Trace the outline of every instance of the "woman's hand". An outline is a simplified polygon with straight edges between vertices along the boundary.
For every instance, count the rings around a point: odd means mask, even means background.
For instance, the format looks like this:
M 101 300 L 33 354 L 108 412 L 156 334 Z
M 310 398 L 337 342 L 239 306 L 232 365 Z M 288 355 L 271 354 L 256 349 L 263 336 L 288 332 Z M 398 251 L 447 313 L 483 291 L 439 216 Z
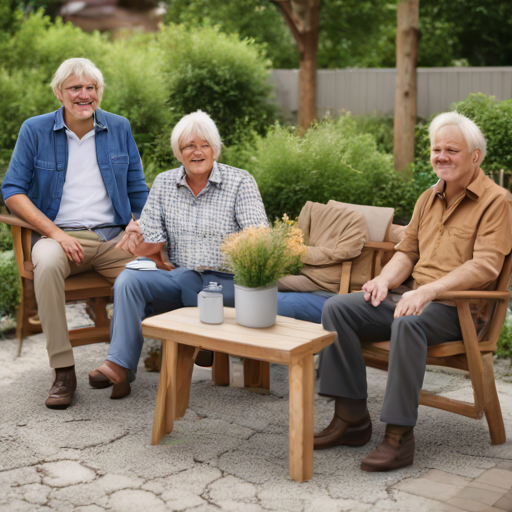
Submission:
M 116 248 L 119 248 L 134 255 L 137 248 L 144 240 L 138 221 L 131 220 L 129 224 L 126 226 L 125 233 L 120 241 L 116 244 Z

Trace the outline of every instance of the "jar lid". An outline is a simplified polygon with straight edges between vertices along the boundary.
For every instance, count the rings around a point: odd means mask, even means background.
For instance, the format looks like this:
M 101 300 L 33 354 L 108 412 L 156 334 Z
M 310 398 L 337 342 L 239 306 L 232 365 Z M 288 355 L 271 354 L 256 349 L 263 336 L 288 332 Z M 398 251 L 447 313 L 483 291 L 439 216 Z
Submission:
M 220 292 L 222 289 L 222 285 L 220 285 L 216 282 L 211 282 L 203 288 L 203 291 L 208 292 Z

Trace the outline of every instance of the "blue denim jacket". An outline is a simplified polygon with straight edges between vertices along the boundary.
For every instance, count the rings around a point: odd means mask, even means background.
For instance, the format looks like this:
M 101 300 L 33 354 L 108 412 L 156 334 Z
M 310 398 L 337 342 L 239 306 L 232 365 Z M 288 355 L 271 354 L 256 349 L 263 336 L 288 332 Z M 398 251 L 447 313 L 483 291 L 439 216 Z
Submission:
M 53 221 L 56 217 L 59 210 L 68 163 L 68 147 L 63 116 L 63 106 L 57 111 L 28 119 L 21 127 L 15 148 L 6 174 L 2 183 L 2 192 L 4 200 L 16 194 L 26 194 L 37 208 Z M 140 214 L 148 196 L 148 188 L 145 182 L 140 156 L 135 143 L 128 119 L 97 109 L 95 114 L 96 151 L 99 168 L 114 210 L 114 224 L 119 225 L 127 225 L 131 218 L 131 213 Z

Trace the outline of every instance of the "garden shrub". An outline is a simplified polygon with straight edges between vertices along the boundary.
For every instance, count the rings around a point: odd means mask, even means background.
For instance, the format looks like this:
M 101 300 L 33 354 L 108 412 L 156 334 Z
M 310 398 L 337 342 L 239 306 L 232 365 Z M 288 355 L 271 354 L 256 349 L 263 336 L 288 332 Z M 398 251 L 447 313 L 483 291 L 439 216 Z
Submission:
M 397 217 L 409 216 L 419 193 L 413 180 L 405 181 L 394 172 L 392 156 L 379 152 L 374 137 L 369 134 L 359 134 L 355 121 L 349 116 L 343 116 L 335 120 L 326 119 L 312 128 L 301 138 L 292 129 L 276 124 L 267 135 L 256 140 L 253 155 L 249 158 L 246 151 L 242 153 L 243 164 L 256 178 L 269 218 L 279 217 L 285 212 L 294 217 L 298 215 L 307 200 L 324 203 L 331 199 L 344 202 L 380 206 L 393 206 Z M 231 164 L 236 165 L 236 154 L 231 150 L 226 153 Z M 397 205 L 397 195 L 405 198 Z
M 8 315 L 13 315 L 19 302 L 21 287 L 20 280 L 13 251 L 0 252 L 0 317 Z
M 8 251 L 13 249 L 13 243 L 12 238 L 11 231 L 8 225 L 0 222 L 0 253 L 3 252 Z
M 512 315 L 508 314 L 506 319 L 503 325 L 497 344 L 497 350 L 496 354 L 498 358 L 512 358 Z

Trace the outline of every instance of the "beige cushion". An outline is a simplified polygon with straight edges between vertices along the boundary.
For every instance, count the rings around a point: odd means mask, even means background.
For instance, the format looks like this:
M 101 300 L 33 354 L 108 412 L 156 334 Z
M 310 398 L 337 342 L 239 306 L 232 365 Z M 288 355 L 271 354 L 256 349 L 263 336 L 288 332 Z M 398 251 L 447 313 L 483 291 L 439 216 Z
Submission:
M 395 209 L 386 207 L 379 207 L 346 203 L 330 200 L 327 205 L 344 207 L 352 211 L 358 211 L 363 213 L 367 221 L 370 241 L 378 242 L 387 241 L 388 232 L 392 222 Z

